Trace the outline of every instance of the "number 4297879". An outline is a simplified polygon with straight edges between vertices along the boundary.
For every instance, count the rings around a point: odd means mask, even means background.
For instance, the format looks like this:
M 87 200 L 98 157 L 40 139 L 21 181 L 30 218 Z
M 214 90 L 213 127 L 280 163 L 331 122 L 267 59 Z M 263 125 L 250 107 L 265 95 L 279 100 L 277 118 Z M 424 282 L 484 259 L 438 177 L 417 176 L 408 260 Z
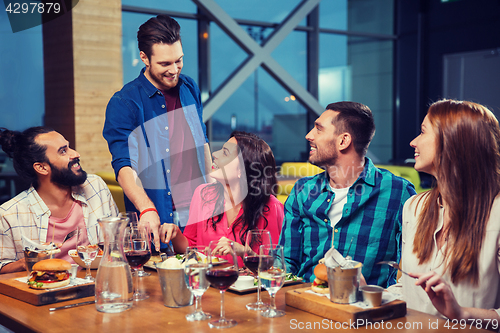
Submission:
M 6 12 L 10 14 L 25 14 L 30 13 L 32 14 L 37 13 L 42 14 L 47 13 L 53 13 L 58 14 L 61 10 L 61 4 L 56 2 L 52 3 L 46 2 L 47 3 L 39 2 L 31 2 L 29 3 L 9 3 L 6 8 Z
M 489 319 L 476 319 L 466 320 L 464 319 L 460 320 L 454 319 L 450 320 L 448 319 L 444 325 L 445 328 L 450 329 L 462 329 L 475 327 L 481 329 L 492 329 L 496 330 L 499 328 L 499 324 L 498 320 L 494 319 L 493 320 Z

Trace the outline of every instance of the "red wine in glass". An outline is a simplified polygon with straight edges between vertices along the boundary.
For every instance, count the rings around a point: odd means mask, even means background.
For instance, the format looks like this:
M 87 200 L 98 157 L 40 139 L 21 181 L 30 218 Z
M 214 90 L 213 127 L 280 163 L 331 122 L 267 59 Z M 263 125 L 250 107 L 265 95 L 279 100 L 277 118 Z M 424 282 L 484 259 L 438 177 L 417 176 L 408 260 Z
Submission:
M 251 271 L 254 276 L 257 276 L 258 267 L 259 263 L 259 257 L 257 256 L 248 256 L 244 258 L 244 263 L 247 268 Z
M 255 275 L 253 276 L 257 276 L 259 263 L 259 256 L 248 256 L 244 258 L 244 263 L 247 268 Z M 261 259 L 264 261 L 264 265 L 267 267 L 271 267 L 273 258 L 269 256 L 265 256 Z
M 238 278 L 238 272 L 233 269 L 223 270 L 210 270 L 206 272 L 206 276 L 208 281 L 209 281 L 211 286 L 217 289 L 222 290 L 227 290 Z
M 126 257 L 129 264 L 133 269 L 137 269 L 141 267 L 146 263 L 147 263 L 151 256 L 151 255 L 150 251 L 146 250 L 142 250 L 138 251 L 129 251 L 125 252 Z

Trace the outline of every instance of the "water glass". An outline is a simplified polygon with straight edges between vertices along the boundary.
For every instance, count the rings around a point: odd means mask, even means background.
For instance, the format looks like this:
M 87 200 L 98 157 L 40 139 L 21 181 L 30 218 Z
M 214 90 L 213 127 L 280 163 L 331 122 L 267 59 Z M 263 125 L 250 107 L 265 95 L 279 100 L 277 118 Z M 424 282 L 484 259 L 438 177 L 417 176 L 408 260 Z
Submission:
M 286 269 L 283 246 L 279 245 L 262 245 L 259 249 L 259 264 L 258 273 L 263 285 L 265 289 L 267 289 L 271 298 L 271 304 L 269 309 L 261 313 L 262 316 L 270 318 L 285 316 L 285 312 L 276 309 L 275 296 L 279 289 L 283 286 L 286 276 Z
M 195 312 L 186 315 L 186 319 L 189 321 L 198 321 L 212 318 L 211 314 L 202 311 L 201 302 L 201 297 L 210 285 L 206 277 L 206 273 L 208 269 L 208 262 L 204 262 L 201 260 L 194 263 L 186 265 L 185 270 L 185 278 L 187 287 L 195 297 Z M 196 257 L 196 253 L 201 253 L 206 256 L 207 251 L 207 247 L 187 247 L 186 252 L 186 260 L 192 257 Z

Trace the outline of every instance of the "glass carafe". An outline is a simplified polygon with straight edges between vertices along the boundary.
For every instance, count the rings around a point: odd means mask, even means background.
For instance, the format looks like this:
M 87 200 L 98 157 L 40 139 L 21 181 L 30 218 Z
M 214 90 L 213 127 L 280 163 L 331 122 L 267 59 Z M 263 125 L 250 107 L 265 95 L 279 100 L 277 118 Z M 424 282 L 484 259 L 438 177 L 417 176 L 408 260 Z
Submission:
M 102 312 L 115 313 L 124 311 L 132 307 L 133 302 L 132 300 L 133 288 L 131 272 L 123 250 L 123 239 L 125 228 L 129 220 L 128 218 L 116 217 L 107 217 L 98 219 L 104 238 L 104 252 L 98 270 L 95 283 L 95 293 L 96 309 Z

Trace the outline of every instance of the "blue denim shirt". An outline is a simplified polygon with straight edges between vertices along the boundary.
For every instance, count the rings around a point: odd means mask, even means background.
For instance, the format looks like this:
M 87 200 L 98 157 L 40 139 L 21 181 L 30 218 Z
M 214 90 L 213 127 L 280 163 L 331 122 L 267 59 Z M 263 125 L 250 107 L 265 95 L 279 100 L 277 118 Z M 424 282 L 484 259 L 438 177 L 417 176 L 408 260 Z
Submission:
M 144 76 L 144 67 L 139 76 L 113 95 L 107 106 L 103 135 L 107 141 L 112 157 L 112 166 L 117 178 L 119 170 L 123 167 L 129 166 L 136 171 L 148 196 L 154 203 L 158 211 L 162 223 L 173 223 L 172 196 L 169 185 L 170 181 L 170 155 L 169 128 L 164 95 Z M 208 141 L 205 124 L 202 119 L 202 104 L 199 89 L 194 80 L 187 76 L 181 74 L 179 78 L 179 95 L 185 118 L 194 139 L 199 166 L 203 176 L 205 172 L 204 145 Z M 137 211 L 132 203 L 125 195 L 126 210 Z

